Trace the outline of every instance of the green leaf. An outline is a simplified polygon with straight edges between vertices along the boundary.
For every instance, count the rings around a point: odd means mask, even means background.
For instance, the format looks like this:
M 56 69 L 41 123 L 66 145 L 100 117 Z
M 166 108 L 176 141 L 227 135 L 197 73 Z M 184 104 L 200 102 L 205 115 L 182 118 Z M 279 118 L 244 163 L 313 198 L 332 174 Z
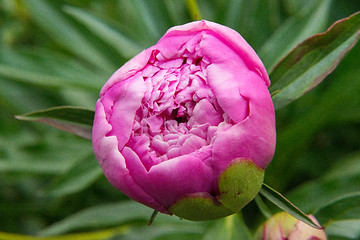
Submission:
M 101 240 L 108 239 L 114 236 L 122 235 L 128 232 L 128 227 L 124 226 L 125 227 L 120 227 L 109 229 L 97 231 L 88 232 L 84 232 L 71 234 L 57 236 L 47 237 L 40 237 L 20 234 L 1 232 L 0 233 L 0 239 L 3 240 Z
M 108 74 L 103 74 L 96 72 L 96 69 L 90 67 L 82 62 L 59 51 L 50 50 L 50 49 L 42 47 L 26 46 L 28 47 L 16 48 L 1 48 L 0 55 L 1 62 L 9 66 L 28 71 L 45 75 L 58 76 L 67 79 L 73 80 L 74 84 L 80 81 L 85 84 L 91 82 L 98 85 L 99 89 L 101 86 L 101 82 L 99 85 L 99 80 L 108 78 Z
M 90 14 L 83 10 L 75 7 L 66 6 L 64 9 L 67 13 L 74 17 L 83 24 L 98 37 L 103 40 L 108 44 L 118 51 L 119 54 L 128 59 L 133 57 L 137 54 L 143 50 L 143 49 L 134 42 L 134 40 L 129 39 L 120 32 L 111 26 L 107 23 L 95 16 Z
M 249 240 L 253 239 L 251 235 L 249 230 L 239 215 L 234 214 L 225 218 L 223 218 L 217 221 L 216 222 L 215 226 L 211 228 L 210 229 L 205 235 L 203 239 L 204 240 L 219 240 L 217 239 L 226 240 L 235 240 L 239 239 L 244 240 Z
M 304 210 L 313 212 L 317 209 L 321 208 L 333 199 L 337 199 L 341 196 L 345 196 L 354 192 L 360 192 L 360 152 L 358 153 L 342 158 L 327 172 L 320 178 L 313 181 L 310 181 L 298 187 L 289 193 L 287 195 L 289 199 Z
M 83 210 L 60 221 L 50 226 L 42 231 L 40 235 L 56 235 L 61 234 L 79 229 L 86 228 L 94 227 L 98 228 L 119 225 L 124 224 L 131 221 L 137 220 L 141 220 L 146 221 L 151 215 L 151 209 L 132 201 L 121 201 L 123 202 L 109 204 L 99 205 Z
M 94 117 L 94 111 L 77 107 L 64 106 L 60 107 L 56 107 L 38 111 L 16 116 L 17 119 L 21 120 L 42 122 L 65 131 L 75 134 L 86 139 L 91 139 L 91 133 L 92 125 Z
M 103 173 L 98 163 L 93 154 L 78 161 L 67 171 L 56 178 L 48 185 L 44 191 L 44 194 L 53 196 L 57 197 L 73 193 L 78 192 L 89 186 L 92 183 Z
M 24 2 L 29 8 L 33 18 L 40 27 L 52 37 L 59 44 L 63 46 L 72 52 L 76 55 L 89 62 L 93 64 L 93 66 L 98 67 L 106 72 L 112 72 L 116 69 L 112 63 L 89 41 L 87 37 L 83 34 L 60 12 L 47 1 L 39 0 L 29 0 Z
M 261 48 L 259 52 L 259 55 L 266 68 L 270 71 L 280 59 L 284 57 L 294 46 L 312 35 L 324 30 L 328 17 L 330 8 L 331 0 L 316 0 L 309 3 L 311 4 L 304 4 L 304 7 L 295 15 L 287 19 L 285 23 L 279 27 L 275 33 L 269 38 Z
M 255 197 L 255 200 L 254 198 L 256 204 L 261 212 L 266 218 L 270 218 L 273 215 L 271 211 L 264 202 L 261 198 L 259 194 Z
M 340 238 L 332 238 L 335 237 L 341 237 L 340 239 L 347 239 L 356 240 L 360 239 L 360 219 L 358 218 L 356 219 L 350 219 L 335 221 L 331 223 L 327 226 L 326 231 L 327 235 L 332 237 L 328 239 L 338 239 Z
M 322 227 L 318 225 L 318 224 L 314 222 L 304 213 L 294 205 L 282 195 L 278 192 L 267 185 L 263 184 L 262 188 L 261 188 L 259 193 L 279 207 L 281 209 L 285 211 L 294 217 L 313 227 L 318 229 L 322 229 Z
M 336 22 L 324 33 L 316 35 L 306 40 L 300 44 L 287 55 L 273 70 L 269 76 L 272 81 L 272 85 L 269 90 L 272 92 L 279 90 L 281 91 L 273 96 L 274 106 L 277 110 L 298 98 L 316 86 L 329 74 L 334 70 L 339 62 L 343 57 L 355 44 L 359 38 L 360 34 L 360 12 L 349 17 Z
M 325 206 L 320 209 L 314 214 L 318 221 L 322 224 L 326 226 L 337 220 L 352 218 L 356 218 L 353 215 L 354 211 L 358 215 L 360 208 L 360 192 L 355 193 L 349 194 L 340 197 L 332 201 Z M 358 220 L 360 221 L 360 216 L 357 215 Z
M 128 232 L 119 235 L 118 238 L 112 238 L 112 240 L 120 239 L 123 240 L 172 240 L 201 240 L 202 235 L 205 230 L 202 224 L 194 224 L 193 222 L 179 221 L 175 222 L 177 223 L 169 223 L 155 224 L 150 227 L 146 225 L 134 226 L 134 225 L 129 228 Z
M 150 217 L 153 210 L 143 205 L 131 200 L 125 200 L 117 203 L 99 205 L 82 210 L 54 224 L 43 230 L 40 234 L 43 235 L 56 235 L 81 229 L 88 228 L 100 228 L 125 225 L 126 223 L 141 222 L 148 229 L 153 227 L 158 224 L 173 224 L 178 225 L 187 224 L 200 227 L 204 224 L 185 221 L 180 221 L 178 218 L 163 214 L 159 214 L 151 227 L 147 226 L 146 224 Z
M 55 76 L 48 74 L 21 69 L 12 66 L 6 65 L 0 63 L 0 75 L 23 82 L 28 83 L 49 87 L 59 88 L 62 87 L 81 88 L 85 88 L 94 91 L 94 90 L 98 91 L 100 87 L 99 83 L 89 82 L 78 81 L 82 79 L 77 78 L 76 80 L 72 80 L 61 77 Z
M 146 35 L 153 41 L 150 42 L 157 42 L 160 38 L 166 31 L 171 25 L 171 19 L 164 4 L 162 0 L 154 0 L 150 1 L 146 0 L 133 0 L 132 3 L 137 10 L 138 15 L 141 16 L 138 20 L 142 22 L 143 27 L 143 31 L 145 31 L 149 34 Z
M 196 0 L 186 0 L 185 3 L 188 10 L 189 14 L 194 21 L 202 19 L 202 15 L 201 14 Z
M 0 152 L 1 156 L 0 167 L 0 175 L 3 173 L 25 173 L 25 175 L 49 175 L 60 174 L 68 170 L 73 165 L 74 159 L 82 159 L 90 155 L 93 151 L 90 142 L 69 134 L 63 134 L 62 132 L 54 130 L 56 131 L 47 131 L 45 135 L 34 136 L 32 131 L 21 131 L 20 133 L 9 136 L 0 136 Z

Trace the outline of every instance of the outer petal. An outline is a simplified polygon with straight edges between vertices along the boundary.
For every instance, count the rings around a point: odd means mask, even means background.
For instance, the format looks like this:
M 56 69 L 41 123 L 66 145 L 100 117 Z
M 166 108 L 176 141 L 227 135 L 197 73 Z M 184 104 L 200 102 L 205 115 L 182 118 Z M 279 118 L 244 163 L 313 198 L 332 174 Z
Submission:
M 93 132 L 93 146 L 95 154 L 104 173 L 110 183 L 126 195 L 135 200 L 163 212 L 167 212 L 167 210 L 139 187 L 130 175 L 125 163 L 125 158 L 119 153 L 117 139 L 115 136 L 105 137 L 106 133 L 112 128 L 106 121 L 104 108 L 99 100 L 97 103 L 95 114 Z
M 106 92 L 101 100 L 104 105 L 105 111 L 107 111 L 107 116 L 109 120 L 109 124 L 112 126 L 112 130 L 107 135 L 115 135 L 118 139 L 118 146 L 120 151 L 128 141 L 130 137 L 133 127 L 136 112 L 140 107 L 142 99 L 146 90 L 145 82 L 140 74 L 136 74 L 136 75 L 130 78 L 117 83 L 113 86 Z
M 137 184 L 143 188 L 149 195 L 153 197 L 166 208 L 172 205 L 177 199 L 186 194 L 200 192 L 211 192 L 213 185 L 214 176 L 212 169 L 204 164 L 203 161 L 211 156 L 211 150 L 209 146 L 191 154 L 182 156 L 166 161 L 154 166 L 147 172 L 143 166 L 138 156 L 130 149 L 126 147 L 124 148 L 123 153 L 126 160 L 127 167 Z
M 245 158 L 253 160 L 259 167 L 264 168 L 269 164 L 274 154 L 275 150 L 276 133 L 275 132 L 275 117 L 273 111 L 271 99 L 270 95 L 264 85 L 256 86 L 256 81 L 249 82 L 249 90 L 244 91 L 244 96 L 249 99 L 249 115 L 246 119 L 227 129 L 217 132 L 213 145 L 213 162 L 216 172 L 220 172 L 225 169 L 228 163 L 237 158 Z M 252 87 L 257 87 L 255 91 L 251 92 Z M 224 146 L 226 146 L 227 151 L 224 151 Z M 238 92 L 242 92 L 240 88 Z M 257 97 L 252 95 L 260 95 Z M 262 81 L 258 79 L 257 82 Z
M 264 66 L 260 59 L 250 45 L 243 39 L 239 33 L 232 29 L 222 25 L 204 20 L 201 21 L 197 21 L 186 24 L 180 26 L 176 26 L 169 29 L 159 42 L 163 39 L 176 36 L 183 35 L 183 33 L 195 34 L 197 32 L 208 29 L 214 32 L 212 34 L 216 35 L 218 39 L 225 42 L 244 60 L 250 70 L 260 73 L 259 74 L 264 80 L 267 86 L 271 84 L 268 75 Z
M 289 233 L 288 239 L 291 240 L 305 239 L 310 240 L 327 240 L 327 237 L 324 231 L 325 230 L 321 230 L 313 228 L 301 221 L 297 221 L 294 230 Z M 309 215 L 310 218 L 317 223 L 319 223 L 313 215 Z
M 266 84 L 259 73 L 249 70 L 241 58 L 220 42 L 216 44 L 222 50 L 212 51 L 210 47 L 216 45 L 210 43 L 216 41 L 211 37 L 207 37 L 209 41 L 205 41 L 202 48 L 209 58 L 212 63 L 207 69 L 208 82 L 213 90 L 219 104 L 225 112 L 236 125 L 223 131 L 219 129 L 213 143 L 213 163 L 215 172 L 219 173 L 226 168 L 231 161 L 237 158 L 244 158 L 253 160 L 259 167 L 265 168 L 272 159 L 275 149 L 275 142 L 276 138 L 275 127 L 275 117 L 271 97 L 268 91 Z M 228 151 L 223 151 L 225 145 Z M 225 58 L 220 54 L 224 52 Z
M 134 75 L 140 70 L 144 68 L 148 62 L 152 53 L 153 49 L 153 47 L 150 48 L 145 50 L 141 52 L 133 58 L 126 63 L 113 74 L 110 78 L 105 84 L 101 90 L 100 95 L 100 97 L 104 95 L 107 90 L 116 83 L 133 76 Z

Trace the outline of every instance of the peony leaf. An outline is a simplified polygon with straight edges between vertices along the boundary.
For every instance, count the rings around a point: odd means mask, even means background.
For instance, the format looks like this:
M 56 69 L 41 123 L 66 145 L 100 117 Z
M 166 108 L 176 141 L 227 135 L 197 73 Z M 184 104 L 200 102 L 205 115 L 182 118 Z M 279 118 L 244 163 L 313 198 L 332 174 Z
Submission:
M 44 190 L 44 194 L 55 197 L 58 197 L 73 193 L 78 192 L 82 190 L 87 187 L 95 181 L 102 173 L 101 169 L 93 153 L 91 155 L 81 159 L 73 164 L 70 169 L 69 169 L 64 173 L 55 178 Z
M 287 197 L 298 206 L 305 211 L 313 212 L 321 207 L 330 200 L 338 198 L 340 196 L 346 196 L 351 193 L 356 192 L 360 192 L 360 152 L 338 159 L 340 160 L 335 164 L 320 178 L 316 179 L 313 181 L 309 181 L 299 186 L 287 194 Z M 319 220 L 321 224 L 323 220 Z
M 73 7 L 68 6 L 64 7 L 64 11 L 72 16 L 87 27 L 91 31 L 97 36 L 108 44 L 116 49 L 118 53 L 126 58 L 131 58 L 143 50 L 143 48 L 139 46 L 132 40 L 128 38 L 116 29 L 111 26 L 107 23 L 99 18 L 81 9 Z
M 151 209 L 144 206 L 133 201 L 120 201 L 122 202 L 107 204 L 99 205 L 85 209 L 58 222 L 50 226 L 42 231 L 40 235 L 56 235 L 65 233 L 79 229 L 94 227 L 101 228 L 99 227 L 119 226 L 125 223 L 132 221 L 140 220 L 145 223 L 147 219 L 151 216 Z
M 85 35 L 68 19 L 61 12 L 57 11 L 55 6 L 48 1 L 40 0 L 30 0 L 24 2 L 29 9 L 35 22 L 41 28 L 59 44 L 76 55 L 87 61 L 100 70 L 107 72 L 112 72 L 116 68 L 106 56 L 98 49 L 95 46 L 88 38 L 89 37 Z
M 223 218 L 219 220 L 215 223 L 214 227 L 211 227 L 204 237 L 203 240 L 216 240 L 220 239 L 225 240 L 236 240 L 234 239 L 248 240 L 253 239 L 249 230 L 239 215 L 235 214 L 224 218 Z
M 152 213 L 152 209 L 131 200 L 122 200 L 124 201 L 93 206 L 80 211 L 53 224 L 41 231 L 40 235 L 44 236 L 64 234 L 65 233 L 77 231 L 88 228 L 102 228 L 118 226 L 119 227 L 123 226 L 128 228 L 127 234 L 131 237 L 133 237 L 139 234 L 143 237 L 139 239 L 144 239 L 143 231 L 138 232 L 136 229 L 129 229 L 129 223 L 139 223 L 147 229 L 155 228 L 160 225 L 163 228 L 170 227 L 169 231 L 174 232 L 187 232 L 200 233 L 204 231 L 204 225 L 201 223 L 197 223 L 186 221 L 179 221 L 178 218 L 163 214 L 159 214 L 156 219 L 154 224 L 150 227 L 145 225 Z M 158 235 L 162 232 L 158 228 L 156 232 L 152 232 L 151 235 Z M 147 239 L 155 239 L 147 235 Z M 136 230 L 130 234 L 128 232 L 134 230 Z
M 21 120 L 42 122 L 65 131 L 75 134 L 86 139 L 91 139 L 91 134 L 92 124 L 94 117 L 94 111 L 78 107 L 63 106 L 61 107 L 56 107 L 38 111 L 20 115 L 15 116 L 15 118 Z
M 194 21 L 202 19 L 202 16 L 200 11 L 196 0 L 186 0 L 185 3 L 188 10 L 189 14 Z
M 37 72 L 29 70 L 24 69 L 20 69 L 16 67 L 0 63 L 0 76 L 10 78 L 21 82 L 28 83 L 41 86 L 56 88 L 63 88 L 65 87 L 78 89 L 80 88 L 93 91 L 98 91 L 100 85 L 94 81 L 89 81 L 89 79 L 86 83 L 83 79 L 77 78 L 73 79 L 57 76 L 55 76 L 41 72 Z
M 169 26 L 168 24 L 172 21 L 171 20 L 165 7 L 162 1 L 157 0 L 153 1 L 137 0 L 133 0 L 132 3 L 140 17 L 138 19 L 143 25 L 142 30 L 147 32 L 149 40 L 149 42 L 153 43 L 158 41 L 162 34 L 164 34 Z
M 269 91 L 272 92 L 280 90 L 280 92 L 274 95 L 273 98 L 275 108 L 278 109 L 284 106 L 298 98 L 316 86 L 329 74 L 335 69 L 339 62 L 343 57 L 355 44 L 359 38 L 360 34 L 360 12 L 359 12 L 336 22 L 324 33 L 315 35 L 301 43 L 288 54 L 285 58 L 280 61 L 270 74 L 270 79 L 273 81 Z
M 318 229 L 322 229 L 323 228 L 314 222 L 304 213 L 294 205 L 281 194 L 272 188 L 265 184 L 263 184 L 261 189 L 259 193 L 270 201 L 274 203 L 276 205 L 281 209 L 285 211 L 294 217 L 313 227 Z
M 265 43 L 259 51 L 259 55 L 266 68 L 270 71 L 276 64 L 280 60 L 287 55 L 288 52 L 292 50 L 293 46 L 298 44 L 307 38 L 317 33 L 324 31 L 328 20 L 328 16 L 332 0 L 316 0 L 315 1 L 311 1 L 302 4 L 301 10 L 291 17 L 287 19 Z
M 356 240 L 360 239 L 360 219 L 359 218 L 355 219 L 348 219 L 335 221 L 328 225 L 326 229 L 326 233 L 332 238 L 329 239 L 343 240 L 341 239 L 348 240 Z
M 75 233 L 64 235 L 48 237 L 41 237 L 29 235 L 18 234 L 14 233 L 0 232 L 0 239 L 13 240 L 90 240 L 88 239 L 95 240 L 100 240 L 109 239 L 115 236 L 122 234 L 126 234 L 128 232 L 128 228 L 127 226 L 123 226 L 121 227 L 117 227 L 109 229 L 94 231 L 87 232 Z
M 254 198 L 256 204 L 260 211 L 267 219 L 271 217 L 273 215 L 271 211 L 267 206 L 262 199 L 259 194 L 255 197 L 255 200 Z
M 357 218 L 358 221 L 360 221 L 359 215 L 360 208 L 359 204 L 360 200 L 360 192 L 357 192 L 349 194 L 340 197 L 329 203 L 325 206 L 319 209 L 315 214 L 315 216 L 321 224 L 327 225 L 331 225 L 334 221 L 348 219 L 353 219 Z

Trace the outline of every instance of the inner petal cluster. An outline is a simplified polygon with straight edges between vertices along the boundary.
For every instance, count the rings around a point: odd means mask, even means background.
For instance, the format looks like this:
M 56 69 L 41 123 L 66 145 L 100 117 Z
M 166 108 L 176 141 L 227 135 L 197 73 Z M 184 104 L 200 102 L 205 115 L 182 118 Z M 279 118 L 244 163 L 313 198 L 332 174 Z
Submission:
M 209 145 L 214 137 L 219 124 L 228 118 L 217 102 L 213 92 L 207 81 L 206 74 L 206 69 L 209 65 L 205 58 L 200 56 L 192 56 L 189 53 L 177 58 L 171 59 L 165 59 L 158 50 L 154 50 L 148 63 L 142 71 L 142 76 L 146 86 L 146 91 L 141 106 L 136 113 L 135 120 L 133 127 L 133 133 L 130 139 L 129 143 L 134 151 L 141 156 L 144 166 L 149 170 L 152 165 L 183 155 L 189 154 Z

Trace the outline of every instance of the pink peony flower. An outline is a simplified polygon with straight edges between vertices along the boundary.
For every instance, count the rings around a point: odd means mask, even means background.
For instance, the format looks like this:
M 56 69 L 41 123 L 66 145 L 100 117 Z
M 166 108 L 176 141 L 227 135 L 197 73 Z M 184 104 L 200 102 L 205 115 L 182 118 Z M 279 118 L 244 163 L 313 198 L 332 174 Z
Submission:
M 316 229 L 312 227 L 293 217 L 285 212 L 280 212 L 273 216 L 262 225 L 259 229 L 256 234 L 256 240 L 327 240 L 327 236 L 323 230 Z M 318 223 L 315 217 L 311 215 L 308 216 L 315 222 Z
M 170 28 L 157 44 L 141 52 L 114 73 L 101 90 L 96 106 L 92 140 L 94 152 L 109 182 L 118 189 L 131 198 L 163 213 L 172 214 L 191 220 L 204 220 L 222 217 L 236 212 L 253 199 L 258 192 L 263 180 L 264 170 L 273 157 L 275 146 L 275 120 L 272 100 L 267 88 L 270 84 L 267 73 L 260 59 L 246 41 L 235 31 L 227 27 L 204 20 Z

